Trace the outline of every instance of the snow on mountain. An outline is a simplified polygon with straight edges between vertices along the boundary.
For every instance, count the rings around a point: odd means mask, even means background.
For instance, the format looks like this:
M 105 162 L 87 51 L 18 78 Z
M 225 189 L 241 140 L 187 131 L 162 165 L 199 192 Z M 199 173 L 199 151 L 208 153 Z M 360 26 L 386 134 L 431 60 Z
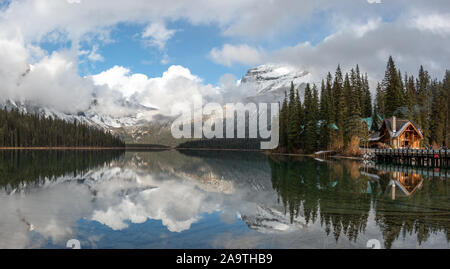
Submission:
M 266 64 L 253 68 L 249 69 L 240 82 L 240 86 L 249 93 L 248 100 L 269 102 L 270 101 L 279 101 L 284 96 L 284 92 L 289 90 L 292 82 L 293 82 L 296 89 L 299 89 L 300 93 L 304 90 L 306 83 L 311 83 L 312 81 L 311 75 L 309 72 L 290 65 L 274 64 Z

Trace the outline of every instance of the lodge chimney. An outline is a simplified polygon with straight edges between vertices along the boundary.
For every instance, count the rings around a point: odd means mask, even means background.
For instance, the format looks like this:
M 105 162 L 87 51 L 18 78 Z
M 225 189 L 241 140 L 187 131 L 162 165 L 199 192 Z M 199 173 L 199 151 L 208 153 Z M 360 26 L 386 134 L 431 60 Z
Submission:
M 396 118 L 394 115 L 392 118 L 392 128 L 394 133 L 396 133 L 397 129 L 396 131 Z

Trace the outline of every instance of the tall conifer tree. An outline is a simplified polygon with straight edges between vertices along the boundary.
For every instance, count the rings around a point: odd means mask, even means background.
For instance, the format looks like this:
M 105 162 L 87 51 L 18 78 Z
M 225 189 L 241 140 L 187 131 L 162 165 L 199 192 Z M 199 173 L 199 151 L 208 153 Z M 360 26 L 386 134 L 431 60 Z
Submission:
M 387 65 L 384 78 L 382 84 L 384 89 L 385 97 L 385 117 L 389 117 L 393 116 L 397 109 L 402 106 L 402 101 L 403 91 L 400 86 L 401 86 L 399 79 L 401 82 L 401 77 L 398 76 L 398 73 L 394 62 L 392 56 L 390 56 Z

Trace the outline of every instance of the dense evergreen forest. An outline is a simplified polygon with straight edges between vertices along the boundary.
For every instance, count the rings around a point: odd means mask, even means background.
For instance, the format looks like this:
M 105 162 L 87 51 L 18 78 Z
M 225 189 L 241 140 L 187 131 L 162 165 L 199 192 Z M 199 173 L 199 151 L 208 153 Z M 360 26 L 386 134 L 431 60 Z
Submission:
M 383 81 L 378 83 L 375 99 L 371 95 L 367 74 L 361 74 L 358 65 L 347 73 L 343 74 L 339 65 L 333 78 L 330 72 L 320 85 L 320 94 L 316 85 L 306 84 L 303 105 L 298 92 L 292 83 L 289 95 L 287 92 L 280 111 L 280 146 L 278 150 L 288 152 L 311 152 L 328 149 L 340 151 L 354 152 L 363 143 L 368 141 L 369 131 L 364 118 L 382 119 L 394 116 L 411 120 L 420 126 L 425 136 L 421 145 L 448 146 L 450 137 L 449 101 L 450 95 L 450 70 L 446 70 L 444 79 L 440 81 L 431 78 L 427 71 L 421 65 L 417 78 L 401 72 L 395 65 L 393 58 L 389 57 Z
M 125 145 L 123 141 L 109 132 L 75 121 L 73 123 L 50 117 L 47 118 L 39 115 L 26 114 L 14 109 L 9 111 L 5 108 L 0 111 L 0 147 L 124 147 Z

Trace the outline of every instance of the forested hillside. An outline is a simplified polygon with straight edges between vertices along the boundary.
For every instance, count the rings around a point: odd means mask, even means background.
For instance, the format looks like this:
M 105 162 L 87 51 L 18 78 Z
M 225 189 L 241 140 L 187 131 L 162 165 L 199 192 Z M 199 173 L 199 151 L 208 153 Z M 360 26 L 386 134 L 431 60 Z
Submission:
M 413 120 L 422 129 L 424 136 L 422 145 L 448 146 L 450 137 L 449 109 L 450 87 L 450 71 L 446 70 L 444 79 L 440 81 L 431 78 L 427 71 L 421 65 L 417 79 L 413 75 L 403 74 L 395 65 L 394 61 L 391 56 L 388 61 L 384 79 L 377 86 L 375 99 L 371 96 L 367 74 L 362 75 L 358 66 L 343 74 L 339 65 L 333 77 L 330 72 L 321 84 L 320 93 L 316 85 L 307 85 L 305 90 L 304 101 L 302 105 L 298 92 L 292 83 L 290 92 L 286 95 L 280 111 L 280 146 L 278 150 L 290 152 L 311 152 L 324 149 L 343 150 L 359 147 L 360 142 L 366 142 L 369 136 L 369 131 L 366 122 L 371 118 L 375 120 L 388 118 L 393 116 Z
M 72 123 L 59 119 L 54 119 L 51 117 L 46 118 L 39 115 L 26 114 L 14 109 L 10 111 L 3 109 L 0 112 L 0 147 L 124 147 L 124 142 L 109 132 L 96 128 L 87 125 L 76 121 Z

